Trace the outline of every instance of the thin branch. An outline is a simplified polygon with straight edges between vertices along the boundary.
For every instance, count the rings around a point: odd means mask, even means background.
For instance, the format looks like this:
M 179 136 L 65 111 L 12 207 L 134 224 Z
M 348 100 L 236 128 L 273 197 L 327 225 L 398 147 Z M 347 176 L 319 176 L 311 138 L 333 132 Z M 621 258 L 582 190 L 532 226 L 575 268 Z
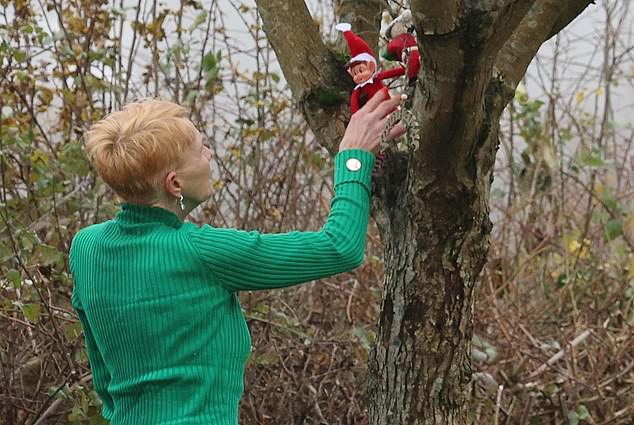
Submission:
M 551 366 L 561 359 L 566 353 L 566 348 L 560 350 L 556 353 L 537 369 L 530 374 L 529 377 L 530 379 L 534 378 L 538 376 L 545 371 Z M 567 348 L 573 349 L 580 344 L 592 333 L 590 329 L 587 329 L 579 335 L 568 344 Z

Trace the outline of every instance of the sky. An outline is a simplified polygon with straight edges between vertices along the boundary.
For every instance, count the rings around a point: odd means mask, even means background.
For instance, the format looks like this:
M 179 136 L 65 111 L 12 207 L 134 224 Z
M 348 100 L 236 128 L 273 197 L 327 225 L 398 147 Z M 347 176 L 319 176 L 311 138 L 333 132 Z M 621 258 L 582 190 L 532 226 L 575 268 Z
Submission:
M 605 0 L 589 7 L 556 37 L 545 43 L 528 70 L 524 82 L 529 96 L 544 99 L 553 94 L 551 85 L 554 77 L 558 88 L 554 93 L 564 99 L 577 99 L 570 107 L 591 112 L 604 101 L 606 92 L 605 74 L 600 66 L 604 61 L 604 33 L 609 22 L 612 31 L 618 31 L 616 46 L 619 64 L 616 75 L 610 85 L 610 93 L 614 107 L 614 121 L 626 125 L 631 124 L 634 107 L 634 53 L 628 50 L 634 47 L 634 7 L 629 7 L 629 0 Z M 205 9 L 211 4 L 223 12 L 225 25 L 235 46 L 234 65 L 247 72 L 254 67 L 255 61 L 249 53 L 253 48 L 253 39 L 248 33 L 247 26 L 255 8 L 255 0 L 202 0 Z M 309 7 L 317 21 L 324 23 L 332 22 L 332 0 L 325 1 L 309 0 Z M 137 70 L 142 71 L 142 65 L 150 60 L 149 52 L 140 49 L 136 56 Z M 122 0 L 129 20 L 134 19 L 136 0 Z M 174 9 L 180 4 L 180 0 L 164 0 L 159 2 L 160 7 L 166 6 Z M 133 36 L 129 26 L 124 28 L 123 44 Z M 250 9 L 251 13 L 242 13 L 238 7 L 243 4 Z M 272 56 L 267 58 L 272 64 L 273 70 L 278 69 Z M 606 10 L 614 8 L 608 21 Z M 186 26 L 194 19 L 191 15 L 186 20 Z M 557 66 L 553 69 L 554 58 L 557 58 Z M 51 18 L 54 28 L 56 22 Z M 113 0 L 113 4 L 121 4 Z M 324 32 L 332 34 L 332 30 Z
M 604 35 L 608 20 L 606 16 L 606 7 L 617 3 L 613 0 L 607 0 L 590 6 L 566 28 L 561 32 L 558 39 L 554 38 L 545 43 L 527 71 L 526 80 L 529 92 L 539 96 L 544 96 L 544 87 L 551 84 L 553 74 L 552 70 L 553 58 L 557 55 L 561 63 L 554 74 L 562 87 L 562 97 L 583 93 L 586 100 L 592 100 L 592 96 L 587 96 L 604 85 L 601 66 L 604 61 Z M 623 55 L 619 60 L 622 64 L 619 68 L 622 74 L 617 73 L 616 77 L 612 83 L 612 93 L 616 120 L 623 122 L 632 121 L 632 112 L 634 108 L 634 88 L 632 84 L 634 73 L 634 54 L 625 52 L 634 47 L 634 11 L 625 1 L 613 11 L 610 20 L 612 31 L 618 31 L 616 47 L 617 55 Z M 586 106 L 591 111 L 594 106 L 594 102 L 588 101 Z M 601 88 L 598 93 L 606 93 Z M 619 25 L 621 18 L 623 22 Z

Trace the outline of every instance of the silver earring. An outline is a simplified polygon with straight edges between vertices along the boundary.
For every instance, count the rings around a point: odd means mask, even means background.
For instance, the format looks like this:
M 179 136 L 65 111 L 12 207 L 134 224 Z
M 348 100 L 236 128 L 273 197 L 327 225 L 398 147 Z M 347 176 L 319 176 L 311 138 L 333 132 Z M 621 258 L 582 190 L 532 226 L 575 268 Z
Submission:
M 181 210 L 184 211 L 185 207 L 183 201 L 183 196 L 182 194 L 180 195 L 178 200 L 179 204 Z

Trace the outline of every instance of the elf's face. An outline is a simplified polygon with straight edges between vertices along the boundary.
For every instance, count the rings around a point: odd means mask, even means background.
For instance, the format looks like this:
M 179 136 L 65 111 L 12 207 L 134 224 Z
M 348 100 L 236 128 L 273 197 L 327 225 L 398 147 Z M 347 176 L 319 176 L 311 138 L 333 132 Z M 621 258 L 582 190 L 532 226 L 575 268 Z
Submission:
M 348 72 L 351 76 L 356 84 L 360 84 L 365 82 L 370 79 L 373 75 L 375 71 L 375 64 L 369 61 L 367 62 L 358 62 L 354 64 L 348 68 Z

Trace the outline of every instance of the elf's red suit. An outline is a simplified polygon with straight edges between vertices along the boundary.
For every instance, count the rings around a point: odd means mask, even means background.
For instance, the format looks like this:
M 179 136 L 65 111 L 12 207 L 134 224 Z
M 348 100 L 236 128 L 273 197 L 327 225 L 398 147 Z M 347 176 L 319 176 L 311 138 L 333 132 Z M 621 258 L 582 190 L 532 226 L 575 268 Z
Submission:
M 421 59 L 417 44 L 416 38 L 410 33 L 403 33 L 389 40 L 382 54 L 385 59 L 401 62 L 406 68 L 398 67 L 400 73 L 394 75 L 398 76 L 406 74 L 409 82 L 417 77 L 419 72 Z
M 352 31 L 350 23 L 341 23 L 336 26 L 336 29 L 342 32 L 347 44 L 351 55 L 351 59 L 346 65 L 346 69 L 352 77 L 354 82 L 357 84 L 351 95 L 350 107 L 353 114 L 359 110 L 371 97 L 379 91 L 385 88 L 382 80 L 395 77 L 402 74 L 402 70 L 398 68 L 376 73 L 378 66 L 374 52 L 364 40 Z
M 403 75 L 403 68 L 399 67 L 377 73 L 376 73 L 367 81 L 357 85 L 352 91 L 350 103 L 351 113 L 353 114 L 359 110 L 372 96 L 381 90 L 386 87 L 382 81 L 385 79 L 393 78 L 396 76 Z

